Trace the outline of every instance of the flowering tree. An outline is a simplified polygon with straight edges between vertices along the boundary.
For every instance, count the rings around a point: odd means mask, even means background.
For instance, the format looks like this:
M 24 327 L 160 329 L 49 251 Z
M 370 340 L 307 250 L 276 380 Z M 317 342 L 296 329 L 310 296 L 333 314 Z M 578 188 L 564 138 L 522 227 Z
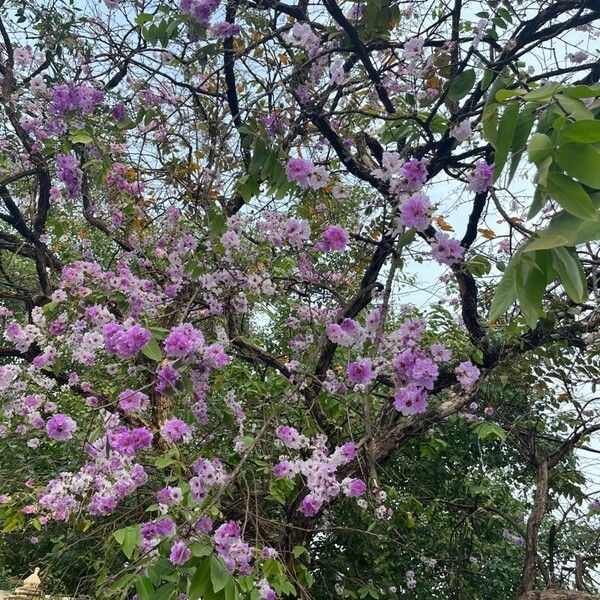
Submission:
M 600 425 L 597 396 L 600 314 L 597 309 L 600 226 L 600 66 L 596 49 L 598 0 L 314 1 L 237 0 L 117 1 L 85 7 L 63 1 L 0 2 L 0 59 L 2 122 L 0 177 L 0 291 L 4 338 L 0 353 L 0 513 L 2 561 L 16 572 L 32 559 L 56 565 L 68 592 L 79 586 L 102 598 L 386 598 L 505 598 L 543 587 L 596 589 L 598 499 L 579 462 Z

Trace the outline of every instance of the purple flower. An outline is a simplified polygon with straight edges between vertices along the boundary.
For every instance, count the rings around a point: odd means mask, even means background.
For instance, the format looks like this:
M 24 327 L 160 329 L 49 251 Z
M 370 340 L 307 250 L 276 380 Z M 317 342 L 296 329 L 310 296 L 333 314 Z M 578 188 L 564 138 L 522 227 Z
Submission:
M 371 359 L 363 358 L 349 364 L 347 370 L 348 377 L 351 382 L 357 384 L 367 384 L 372 380 L 373 376 Z
M 173 328 L 165 340 L 164 345 L 165 350 L 168 356 L 178 357 L 183 358 L 199 350 L 204 344 L 204 338 L 201 332 L 195 329 L 191 323 L 183 323 Z
M 430 212 L 431 214 L 431 208 L 428 197 L 422 194 L 415 194 L 403 202 L 400 206 L 400 220 L 403 225 L 422 231 L 426 229 L 431 224 Z
M 365 482 L 361 479 L 355 478 L 346 478 L 342 483 L 342 489 L 344 494 L 349 497 L 358 497 L 363 496 L 366 490 L 366 486 Z
M 488 190 L 493 181 L 493 166 L 482 160 L 481 160 L 476 163 L 469 180 L 467 188 L 476 193 L 482 193 Z
M 169 388 L 173 388 L 182 375 L 169 363 L 160 368 L 157 374 L 157 384 L 155 388 L 157 392 L 164 393 Z
M 192 431 L 191 427 L 181 419 L 174 417 L 164 422 L 160 429 L 162 437 L 172 442 L 176 442 L 183 438 L 191 435 Z
M 312 494 L 308 494 L 302 501 L 299 510 L 304 516 L 308 517 L 312 517 L 316 515 L 322 506 L 322 502 L 316 498 Z
M 479 379 L 480 375 L 480 370 L 469 361 L 461 362 L 456 368 L 455 373 L 460 383 L 463 388 L 468 389 L 472 385 Z
M 276 431 L 277 437 L 283 442 L 286 447 L 293 449 L 299 449 L 305 444 L 306 438 L 300 434 L 295 428 L 288 426 L 279 426 Z
M 106 350 L 108 354 L 115 354 L 121 358 L 128 358 L 136 356 L 146 345 L 152 337 L 150 332 L 138 324 L 125 328 L 116 323 L 108 323 L 103 328 Z
M 161 489 L 157 492 L 156 497 L 159 503 L 166 506 L 170 506 L 178 504 L 182 501 L 183 497 L 180 487 L 174 487 L 168 486 Z
M 119 406 L 122 410 L 129 411 L 143 411 L 148 405 L 149 399 L 147 395 L 141 392 L 128 389 L 119 394 L 118 398 L 119 400 Z
M 288 460 L 282 460 L 274 466 L 273 471 L 273 475 L 277 478 L 290 478 L 294 476 L 296 472 L 296 470 L 293 462 Z
M 346 230 L 341 227 L 336 225 L 333 225 L 326 228 L 323 239 L 319 246 L 319 249 L 325 252 L 338 251 L 344 251 L 349 240 L 349 236 Z
M 211 26 L 209 33 L 211 37 L 214 37 L 218 39 L 222 39 L 239 35 L 241 29 L 239 25 L 227 22 L 220 22 Z
M 437 232 L 434 240 L 431 245 L 431 254 L 440 264 L 452 265 L 458 262 L 462 259 L 464 253 L 464 249 L 461 245 L 459 240 L 453 239 L 441 232 Z
M 312 162 L 298 158 L 292 158 L 288 163 L 286 169 L 287 176 L 289 181 L 300 182 L 306 181 L 314 171 L 314 166 Z
M 170 560 L 172 564 L 177 565 L 183 565 L 189 560 L 191 556 L 191 552 L 187 546 L 182 540 L 175 542 L 172 547 L 170 553 Z
M 77 428 L 77 424 L 69 415 L 63 414 L 55 414 L 50 418 L 46 424 L 47 435 L 52 439 L 62 441 L 70 439 Z
M 176 527 L 175 523 L 171 518 L 165 517 L 156 522 L 155 526 L 156 528 L 156 534 L 162 536 L 167 537 L 171 537 L 175 535 L 176 531 Z
M 427 397 L 427 393 L 421 388 L 413 384 L 411 384 L 397 391 L 394 396 L 394 408 L 404 416 L 419 414 L 425 412 L 428 404 Z
M 57 169 L 57 176 L 58 180 L 65 184 L 69 198 L 77 198 L 81 193 L 81 189 L 83 178 L 83 172 L 79 166 L 79 163 L 76 157 L 68 154 L 58 154 L 56 159 Z
M 112 108 L 111 113 L 112 118 L 117 121 L 121 121 L 125 119 L 126 115 L 126 109 L 124 105 L 125 104 L 119 103 Z

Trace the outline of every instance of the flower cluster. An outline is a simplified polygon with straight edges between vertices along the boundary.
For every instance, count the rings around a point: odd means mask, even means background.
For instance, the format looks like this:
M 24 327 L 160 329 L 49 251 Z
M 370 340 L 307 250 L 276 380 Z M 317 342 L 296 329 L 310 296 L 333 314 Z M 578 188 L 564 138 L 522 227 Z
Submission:
M 65 185 L 67 192 L 68 198 L 76 198 L 80 196 L 83 179 L 83 173 L 75 156 L 68 154 L 59 154 L 56 159 L 57 167 L 57 178 Z
M 316 190 L 324 188 L 327 184 L 328 180 L 328 174 L 325 168 L 321 166 L 316 166 L 310 161 L 299 158 L 294 158 L 289 160 L 286 169 L 287 177 L 290 182 L 297 182 L 303 188 L 310 188 Z
M 367 490 L 363 481 L 359 479 L 345 478 L 341 483 L 337 481 L 336 474 L 338 468 L 350 462 L 356 458 L 357 448 L 354 443 L 348 442 L 339 447 L 331 454 L 328 450 L 323 436 L 318 436 L 313 440 L 308 440 L 303 444 L 294 443 L 290 448 L 298 448 L 305 447 L 311 449 L 311 456 L 305 460 L 301 459 L 290 459 L 282 458 L 275 466 L 273 470 L 275 478 L 292 478 L 299 474 L 303 475 L 310 491 L 302 500 L 299 509 L 302 514 L 309 517 L 315 516 L 324 505 L 330 502 L 341 493 L 349 497 L 359 497 Z M 300 435 L 296 433 L 294 440 Z

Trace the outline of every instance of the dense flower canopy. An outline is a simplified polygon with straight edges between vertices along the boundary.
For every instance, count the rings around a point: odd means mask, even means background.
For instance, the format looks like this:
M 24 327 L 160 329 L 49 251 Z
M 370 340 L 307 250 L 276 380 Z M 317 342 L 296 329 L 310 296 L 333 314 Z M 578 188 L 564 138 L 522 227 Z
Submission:
M 80 588 L 98 597 L 153 598 L 506 598 L 543 586 L 598 590 L 598 476 L 582 460 L 600 430 L 598 270 L 600 263 L 600 6 L 596 0 L 311 1 L 233 0 L 105 0 L 104 4 L 8 0 L 0 4 L 0 77 L 3 118 L 0 135 L 0 448 L 0 522 L 7 541 L 0 540 L 0 578 L 16 576 L 28 561 L 68 560 L 47 583 L 70 593 Z M 5 545 L 16 540 L 26 549 L 12 556 Z

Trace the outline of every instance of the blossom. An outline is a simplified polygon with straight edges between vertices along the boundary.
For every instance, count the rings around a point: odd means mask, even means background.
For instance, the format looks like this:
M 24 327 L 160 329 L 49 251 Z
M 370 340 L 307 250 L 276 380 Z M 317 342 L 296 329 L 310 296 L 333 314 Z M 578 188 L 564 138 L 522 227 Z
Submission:
M 294 158 L 289 160 L 286 169 L 286 173 L 289 181 L 300 182 L 306 180 L 314 170 L 314 166 L 312 162 L 299 158 Z
M 349 364 L 347 368 L 348 379 L 353 383 L 360 384 L 368 384 L 374 377 L 371 360 L 367 358 L 363 358 Z
M 77 198 L 81 193 L 81 189 L 83 178 L 83 172 L 79 166 L 79 163 L 76 157 L 68 154 L 58 154 L 56 159 L 57 169 L 57 176 L 58 180 L 65 184 L 69 198 Z
M 403 415 L 406 416 L 422 413 L 426 411 L 428 403 L 427 400 L 427 392 L 415 384 L 411 384 L 397 391 L 394 395 L 394 408 Z
M 363 496 L 366 490 L 366 486 L 365 482 L 361 479 L 355 478 L 347 478 L 342 481 L 342 489 L 344 494 L 349 497 L 358 497 Z
M 431 224 L 431 208 L 428 197 L 422 194 L 414 194 L 400 204 L 400 220 L 403 225 L 422 231 L 426 229 Z
M 195 329 L 193 325 L 189 323 L 182 323 L 171 330 L 164 343 L 165 352 L 170 356 L 184 358 L 200 349 L 204 344 L 204 338 L 201 332 Z
M 69 415 L 63 414 L 55 414 L 46 422 L 46 430 L 49 437 L 54 440 L 64 441 L 70 439 L 77 428 L 77 424 Z
M 337 251 L 345 251 L 349 238 L 348 232 L 340 226 L 333 225 L 326 228 L 324 232 L 323 239 L 319 248 L 320 249 L 326 252 Z
M 494 166 L 480 159 L 475 165 L 469 179 L 468 185 L 468 189 L 476 193 L 482 193 L 488 190 L 493 182 L 493 167 Z
M 119 406 L 122 410 L 131 411 L 143 411 L 148 405 L 149 399 L 147 395 L 141 392 L 128 389 L 119 394 L 118 398 L 119 400 Z
M 276 430 L 276 434 L 279 439 L 283 442 L 286 447 L 293 449 L 299 449 L 306 444 L 307 440 L 304 436 L 299 433 L 294 427 L 286 426 L 279 426 Z
M 312 517 L 316 515 L 320 509 L 322 505 L 322 501 L 318 500 L 313 494 L 309 494 L 305 496 L 300 505 L 299 510 L 304 516 L 308 517 Z
M 459 240 L 451 238 L 442 232 L 437 232 L 434 239 L 431 244 L 431 254 L 440 263 L 448 265 L 452 265 L 461 260 L 465 250 L 461 245 Z
M 424 44 L 424 39 L 419 37 L 415 37 L 406 41 L 404 45 L 404 57 L 409 60 L 416 58 L 421 55 Z
M 190 426 L 182 420 L 174 416 L 173 418 L 169 419 L 163 423 L 160 429 L 162 437 L 171 442 L 176 442 L 184 438 L 190 437 L 192 430 Z
M 184 542 L 180 540 L 174 543 L 171 549 L 170 554 L 170 560 L 172 564 L 177 565 L 183 565 L 188 561 L 191 556 L 191 551 Z
M 450 133 L 451 137 L 455 138 L 459 143 L 461 143 L 472 137 L 473 133 L 471 127 L 471 122 L 467 119 L 465 119 L 456 124 L 451 128 Z
M 470 387 L 479 379 L 480 375 L 480 370 L 474 365 L 470 361 L 466 361 L 461 363 L 455 368 L 455 373 L 462 387 L 466 389 Z

